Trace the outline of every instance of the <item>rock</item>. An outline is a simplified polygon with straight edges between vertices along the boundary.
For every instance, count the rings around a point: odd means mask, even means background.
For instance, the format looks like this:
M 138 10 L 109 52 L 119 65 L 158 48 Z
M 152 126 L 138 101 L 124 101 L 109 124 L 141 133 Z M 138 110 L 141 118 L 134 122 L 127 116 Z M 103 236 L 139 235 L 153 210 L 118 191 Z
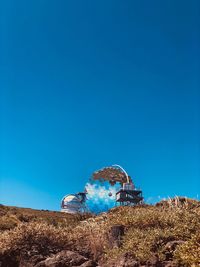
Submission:
M 111 227 L 109 232 L 108 233 L 108 241 L 110 248 L 119 248 L 121 246 L 122 242 L 122 238 L 124 234 L 124 226 L 122 225 L 115 225 Z
M 64 250 L 50 257 L 49 257 L 43 261 L 42 261 L 35 265 L 37 267 L 74 267 L 76 266 L 89 267 L 89 265 L 81 265 L 83 264 L 87 262 L 88 262 L 88 258 L 86 258 L 79 254 L 75 252 L 70 251 L 66 251 Z M 95 265 L 91 266 L 92 267 Z
M 162 264 L 163 267 L 176 267 L 177 265 L 171 261 L 163 261 Z
M 139 262 L 134 259 L 129 253 L 124 253 L 124 254 L 115 260 L 113 261 L 108 262 L 100 266 L 105 267 L 140 267 L 140 266 Z
M 90 260 L 88 261 L 87 261 L 84 263 L 79 266 L 81 267 L 95 267 L 98 265 L 96 263 L 91 260 Z
M 30 267 L 34 266 L 38 263 L 44 260 L 45 258 L 44 256 L 40 255 L 35 255 L 31 257 L 28 261 L 23 259 L 21 259 L 19 266 L 20 267 Z

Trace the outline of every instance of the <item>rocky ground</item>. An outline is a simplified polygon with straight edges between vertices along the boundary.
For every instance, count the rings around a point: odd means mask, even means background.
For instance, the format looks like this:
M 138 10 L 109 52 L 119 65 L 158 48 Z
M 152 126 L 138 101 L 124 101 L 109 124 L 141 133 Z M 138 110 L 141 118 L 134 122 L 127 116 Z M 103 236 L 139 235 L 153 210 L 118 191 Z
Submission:
M 160 202 L 153 206 L 146 205 L 131 207 L 121 207 L 115 208 L 106 213 L 95 216 L 90 214 L 78 215 L 71 215 L 58 212 L 33 210 L 0 205 L 0 267 L 73 267 L 77 266 L 86 267 L 117 267 L 156 266 L 160 267 L 181 266 L 200 266 L 200 202 L 195 200 L 183 198 L 176 198 Z

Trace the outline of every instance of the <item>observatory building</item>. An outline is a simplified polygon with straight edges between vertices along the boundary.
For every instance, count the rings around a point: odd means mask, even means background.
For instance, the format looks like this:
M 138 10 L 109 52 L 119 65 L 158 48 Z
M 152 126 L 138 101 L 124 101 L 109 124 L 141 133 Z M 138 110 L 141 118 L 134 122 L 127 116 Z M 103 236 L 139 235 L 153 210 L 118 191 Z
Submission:
M 85 203 L 86 199 L 86 193 L 82 192 L 81 193 L 73 194 L 66 195 L 62 200 L 61 205 L 61 212 L 72 213 L 70 214 L 81 213 L 86 212 L 86 207 Z
M 104 204 L 109 202 L 109 198 L 111 199 L 110 203 L 114 206 L 118 204 L 123 205 L 129 205 L 129 206 L 141 204 L 143 203 L 143 198 L 141 190 L 135 188 L 131 178 L 123 168 L 119 165 L 111 165 L 113 166 L 103 168 L 93 173 L 93 174 L 90 180 L 90 185 L 94 185 L 93 189 L 96 189 L 92 193 L 86 188 L 85 192 L 81 192 L 76 194 L 71 194 L 67 195 L 62 199 L 61 206 L 61 212 L 72 213 L 70 214 L 83 213 L 89 211 L 89 205 L 92 212 L 91 207 L 97 205 L 101 205 L 101 209 Z M 109 191 L 111 192 L 106 193 L 106 184 L 109 184 Z M 86 194 L 88 194 L 87 202 L 87 206 L 86 205 Z M 99 190 L 101 190 L 101 197 L 98 190 Z M 98 187 L 98 183 L 100 183 L 101 187 Z M 97 198 L 98 202 L 95 202 Z M 91 204 L 88 202 L 91 201 Z M 107 195 L 104 194 L 107 193 Z

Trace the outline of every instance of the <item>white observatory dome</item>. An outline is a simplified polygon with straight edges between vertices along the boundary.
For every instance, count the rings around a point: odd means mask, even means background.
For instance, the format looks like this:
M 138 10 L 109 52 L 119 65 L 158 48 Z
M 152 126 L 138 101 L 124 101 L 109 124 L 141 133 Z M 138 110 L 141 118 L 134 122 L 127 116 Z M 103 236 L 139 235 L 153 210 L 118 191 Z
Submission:
M 67 195 L 62 199 L 61 206 L 61 210 L 62 212 L 71 213 L 80 213 L 84 212 L 86 208 L 85 207 L 85 200 L 82 196 L 81 194 L 69 194 L 71 195 Z

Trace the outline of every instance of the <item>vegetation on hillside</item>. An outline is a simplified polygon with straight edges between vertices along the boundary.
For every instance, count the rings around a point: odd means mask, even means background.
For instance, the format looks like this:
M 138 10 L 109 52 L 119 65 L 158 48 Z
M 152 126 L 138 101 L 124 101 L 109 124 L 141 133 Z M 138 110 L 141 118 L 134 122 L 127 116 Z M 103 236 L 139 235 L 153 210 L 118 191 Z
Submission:
M 90 214 L 80 215 L 71 215 L 58 212 L 32 210 L 12 207 L 0 206 L 0 229 L 1 233 L 0 242 L 0 258 L 4 265 L 6 261 L 11 263 L 17 267 L 21 258 L 26 259 L 39 255 L 43 259 L 64 249 L 79 252 L 80 254 L 91 258 L 101 266 L 120 266 L 114 264 L 124 255 L 128 255 L 138 262 L 138 266 L 147 264 L 150 259 L 156 259 L 157 262 L 170 262 L 175 266 L 200 266 L 200 202 L 194 200 L 183 198 L 177 198 L 166 201 L 162 201 L 154 206 L 146 205 L 130 207 L 126 206 L 122 207 L 117 207 L 106 213 L 95 216 Z M 124 233 L 118 246 L 113 246 L 110 242 L 109 237 L 110 229 L 115 225 L 120 225 L 124 227 Z M 157 266 L 153 264 L 149 266 Z

